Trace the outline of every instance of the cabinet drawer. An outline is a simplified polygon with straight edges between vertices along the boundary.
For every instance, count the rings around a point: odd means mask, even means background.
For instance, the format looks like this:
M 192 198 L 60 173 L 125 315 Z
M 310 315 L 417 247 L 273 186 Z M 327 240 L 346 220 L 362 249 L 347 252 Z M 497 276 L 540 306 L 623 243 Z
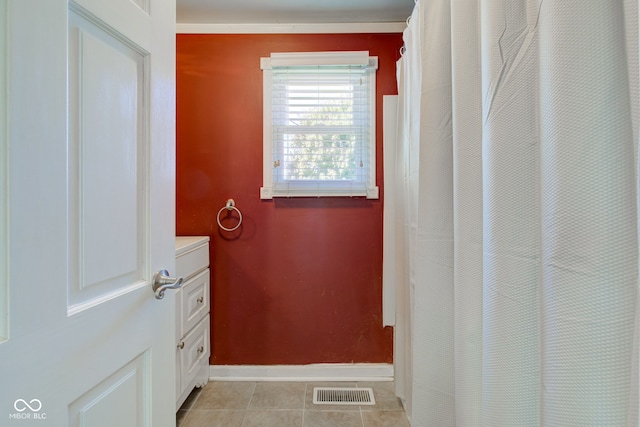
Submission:
M 182 388 L 188 386 L 195 378 L 201 370 L 203 365 L 208 365 L 208 360 L 210 355 L 209 338 L 209 317 L 208 315 L 183 339 L 184 347 L 178 350 L 180 367 Z
M 210 280 L 210 273 L 208 268 L 186 282 L 180 290 L 180 313 L 181 333 L 177 336 L 182 336 L 192 329 L 210 310 L 209 286 Z
M 208 238 L 207 238 L 184 247 L 176 251 L 176 276 L 181 276 L 186 280 L 203 269 L 208 267 L 209 263 L 209 249 Z

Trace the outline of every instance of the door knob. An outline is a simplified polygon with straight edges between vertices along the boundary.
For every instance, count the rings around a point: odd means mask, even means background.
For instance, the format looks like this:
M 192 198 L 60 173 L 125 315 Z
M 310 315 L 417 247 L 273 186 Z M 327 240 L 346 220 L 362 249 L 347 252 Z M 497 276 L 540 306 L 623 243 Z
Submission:
M 155 299 L 163 299 L 164 297 L 165 290 L 170 289 L 176 289 L 181 287 L 183 283 L 183 277 L 174 278 L 170 277 L 167 270 L 161 270 L 154 274 L 152 285 L 153 290 L 155 294 Z

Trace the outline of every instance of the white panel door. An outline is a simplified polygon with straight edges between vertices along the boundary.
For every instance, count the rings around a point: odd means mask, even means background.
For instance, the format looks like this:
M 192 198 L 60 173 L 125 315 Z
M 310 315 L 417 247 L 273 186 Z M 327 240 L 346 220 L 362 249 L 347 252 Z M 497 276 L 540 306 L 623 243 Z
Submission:
M 0 124 L 6 124 L 0 132 L 0 238 L 0 265 L 6 268 L 0 275 L 0 426 L 171 426 L 175 424 L 175 312 L 174 291 L 167 291 L 163 300 L 156 299 L 150 283 L 155 272 L 162 269 L 174 270 L 175 88 L 175 0 L 0 0 L 0 53 L 5 54 L 0 75 Z

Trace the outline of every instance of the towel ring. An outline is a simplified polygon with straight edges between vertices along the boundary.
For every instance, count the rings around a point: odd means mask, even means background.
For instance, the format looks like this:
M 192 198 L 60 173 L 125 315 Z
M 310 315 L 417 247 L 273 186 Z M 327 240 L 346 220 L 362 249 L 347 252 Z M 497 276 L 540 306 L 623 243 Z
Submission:
M 230 232 L 234 231 L 239 228 L 242 223 L 242 215 L 239 209 L 235 205 L 234 199 L 228 199 L 225 206 L 220 209 L 217 215 L 217 222 L 220 228 L 225 231 Z M 235 227 L 231 228 L 224 227 L 221 223 L 220 218 L 221 213 L 225 210 L 230 211 L 234 210 L 239 214 L 239 219 L 238 223 Z

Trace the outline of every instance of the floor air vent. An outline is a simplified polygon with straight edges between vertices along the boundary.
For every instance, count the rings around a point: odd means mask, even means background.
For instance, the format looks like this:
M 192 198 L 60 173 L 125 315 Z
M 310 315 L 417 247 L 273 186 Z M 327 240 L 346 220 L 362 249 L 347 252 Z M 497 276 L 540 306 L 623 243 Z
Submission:
M 342 405 L 375 405 L 375 400 L 372 388 L 355 388 L 333 387 L 314 387 L 313 400 L 313 404 Z

